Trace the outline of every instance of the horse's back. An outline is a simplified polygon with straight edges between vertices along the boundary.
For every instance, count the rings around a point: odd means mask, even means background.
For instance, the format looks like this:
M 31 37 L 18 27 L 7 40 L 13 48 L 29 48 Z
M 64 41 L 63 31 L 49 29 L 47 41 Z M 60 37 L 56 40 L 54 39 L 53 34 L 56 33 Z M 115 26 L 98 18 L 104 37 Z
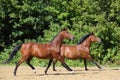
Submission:
M 44 58 L 49 58 L 50 57 L 51 58 L 50 50 L 50 46 L 49 43 L 44 44 L 40 44 L 36 43 L 31 47 L 31 54 L 34 56 L 42 59 L 42 58 L 46 59 Z
M 23 44 L 22 43 L 22 48 L 30 49 L 29 48 L 31 47 L 33 47 L 31 46 L 35 43 L 33 42 L 27 42 Z
M 73 51 L 77 49 L 77 45 L 71 45 L 63 44 L 61 48 L 61 51 L 67 51 L 68 50 Z
M 36 43 L 32 46 L 32 49 L 37 50 L 37 49 L 46 51 L 46 49 L 47 51 L 50 47 L 48 43 L 44 44 Z

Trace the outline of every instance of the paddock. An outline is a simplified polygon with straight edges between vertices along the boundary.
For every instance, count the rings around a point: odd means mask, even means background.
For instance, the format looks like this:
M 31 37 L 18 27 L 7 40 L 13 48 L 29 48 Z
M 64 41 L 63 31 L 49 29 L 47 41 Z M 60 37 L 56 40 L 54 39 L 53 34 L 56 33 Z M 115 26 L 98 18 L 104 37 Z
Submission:
M 88 67 L 89 70 L 87 71 L 84 70 L 84 67 L 70 67 L 75 71 L 73 72 L 67 71 L 65 68 L 61 67 L 56 67 L 57 71 L 53 71 L 51 66 L 50 69 L 48 71 L 48 75 L 46 75 L 45 76 L 44 71 L 46 67 L 43 67 L 35 66 L 36 70 L 36 74 L 34 74 L 34 73 L 29 66 L 20 66 L 17 72 L 17 76 L 14 76 L 13 73 L 15 66 L 5 66 L 1 65 L 0 68 L 0 80 L 120 80 L 120 67 L 111 67 L 113 68 L 107 67 L 103 67 L 103 70 L 100 71 L 97 67 Z

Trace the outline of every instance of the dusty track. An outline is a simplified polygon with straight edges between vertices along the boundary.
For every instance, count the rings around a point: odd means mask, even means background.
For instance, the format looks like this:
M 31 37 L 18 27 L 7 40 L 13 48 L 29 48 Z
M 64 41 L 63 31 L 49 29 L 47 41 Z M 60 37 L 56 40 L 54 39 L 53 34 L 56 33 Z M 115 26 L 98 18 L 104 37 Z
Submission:
M 75 71 L 74 73 L 67 71 L 62 67 L 57 67 L 56 69 L 58 70 L 55 72 L 53 72 L 51 67 L 50 70 L 49 68 L 48 75 L 44 75 L 44 73 L 45 67 L 42 67 L 36 66 L 36 70 L 37 72 L 35 75 L 33 72 L 28 66 L 20 66 L 17 72 L 17 76 L 15 76 L 13 75 L 13 71 L 15 66 L 0 66 L 0 80 L 120 80 L 120 68 L 104 68 L 104 70 L 100 71 L 99 72 L 98 68 L 94 67 L 88 67 L 89 69 L 89 71 L 84 71 L 84 68 L 79 67 L 75 68 L 77 67 L 73 67 L 71 68 Z

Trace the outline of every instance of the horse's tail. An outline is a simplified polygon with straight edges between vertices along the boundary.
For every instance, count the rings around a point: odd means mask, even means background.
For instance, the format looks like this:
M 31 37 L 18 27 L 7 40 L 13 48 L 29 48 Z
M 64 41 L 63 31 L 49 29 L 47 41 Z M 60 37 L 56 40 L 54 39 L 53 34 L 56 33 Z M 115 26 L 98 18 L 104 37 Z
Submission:
M 11 60 L 16 54 L 20 48 L 21 48 L 22 44 L 18 44 L 20 45 L 16 45 L 13 49 L 8 59 L 4 62 L 2 63 L 4 64 L 9 63 Z

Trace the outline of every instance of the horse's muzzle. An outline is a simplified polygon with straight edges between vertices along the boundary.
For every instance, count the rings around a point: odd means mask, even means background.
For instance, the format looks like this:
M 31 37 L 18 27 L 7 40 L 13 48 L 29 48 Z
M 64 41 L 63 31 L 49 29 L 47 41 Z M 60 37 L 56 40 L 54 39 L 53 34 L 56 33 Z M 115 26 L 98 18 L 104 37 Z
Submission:
M 98 39 L 98 43 L 101 43 L 101 39 L 99 37 Z
M 71 40 L 74 40 L 75 39 L 74 35 L 72 38 L 71 36 Z

